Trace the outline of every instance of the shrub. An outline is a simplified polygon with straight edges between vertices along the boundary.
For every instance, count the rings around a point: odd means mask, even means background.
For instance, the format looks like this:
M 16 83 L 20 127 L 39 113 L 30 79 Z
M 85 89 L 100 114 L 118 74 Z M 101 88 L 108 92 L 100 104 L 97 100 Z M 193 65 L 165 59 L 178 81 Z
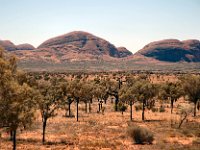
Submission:
M 68 143 L 65 138 L 61 138 L 60 141 L 61 144 L 66 144 L 64 145 L 68 144 Z
M 183 131 L 182 129 L 182 134 L 186 136 L 187 137 L 193 137 L 193 136 L 192 132 L 188 129 L 184 129 Z
M 165 112 L 165 108 L 162 104 L 159 109 L 159 112 Z
M 115 111 L 117 106 L 118 110 L 118 111 L 125 112 L 127 110 L 127 106 L 122 103 L 118 103 L 118 104 L 113 106 L 113 107 Z
M 158 108 L 153 107 L 151 110 L 153 112 L 158 112 Z
M 192 144 L 197 145 L 197 144 L 200 145 L 200 138 L 196 138 L 198 139 L 194 139 L 192 143 Z
M 142 104 L 137 104 L 139 105 L 135 105 L 135 110 L 137 111 L 142 110 Z
M 127 110 L 127 106 L 123 104 L 119 103 L 118 107 L 119 105 L 119 110 L 123 112 L 125 112 Z
M 133 140 L 133 142 L 134 140 L 136 144 L 142 144 L 146 143 L 148 144 L 152 144 L 153 140 L 154 140 L 154 136 L 152 132 L 149 130 L 145 128 L 141 127 L 137 127 L 139 126 L 135 127 L 130 127 L 128 130 L 129 137 L 130 136 Z

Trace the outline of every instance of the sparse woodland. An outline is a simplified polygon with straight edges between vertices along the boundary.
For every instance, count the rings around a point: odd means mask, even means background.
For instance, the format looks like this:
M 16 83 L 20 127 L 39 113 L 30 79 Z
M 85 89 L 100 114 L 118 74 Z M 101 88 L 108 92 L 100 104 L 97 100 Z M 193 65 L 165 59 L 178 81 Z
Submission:
M 134 74 L 129 72 L 115 73 L 51 73 L 47 72 L 39 73 L 29 73 L 21 71 L 17 68 L 17 59 L 13 56 L 9 56 L 4 53 L 3 49 L 0 49 L 0 149 L 43 149 L 47 148 L 56 149 L 99 149 L 103 148 L 114 149 L 198 149 L 200 145 L 200 76 L 196 75 L 170 74 L 171 75 L 149 74 Z

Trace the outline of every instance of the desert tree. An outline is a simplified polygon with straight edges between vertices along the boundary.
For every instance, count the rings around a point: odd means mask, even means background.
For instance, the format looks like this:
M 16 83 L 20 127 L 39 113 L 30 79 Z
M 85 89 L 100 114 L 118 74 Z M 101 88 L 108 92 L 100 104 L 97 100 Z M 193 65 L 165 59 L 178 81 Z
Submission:
M 74 101 L 70 93 L 70 83 L 71 81 L 66 80 L 62 78 L 61 80 L 60 78 L 60 86 L 62 90 L 63 94 L 63 100 L 61 106 L 62 104 L 62 109 L 65 109 L 66 110 L 66 105 L 68 109 L 68 116 L 66 111 L 66 117 L 67 116 L 71 117 L 72 116 L 71 113 L 71 105 Z
M 41 113 L 42 119 L 42 142 L 44 145 L 45 141 L 45 136 L 47 123 L 48 119 L 57 116 L 56 111 L 61 108 L 62 103 L 64 95 L 63 92 L 64 94 L 62 87 L 60 83 L 57 79 L 53 78 L 49 81 L 45 81 L 47 80 L 41 81 L 39 81 L 38 86 L 38 88 L 42 97 L 40 102 L 39 103 L 39 108 Z
M 185 97 L 191 102 L 194 103 L 194 116 L 196 116 L 196 111 L 198 102 L 200 98 L 200 76 L 186 76 L 188 77 L 183 77 L 182 80 L 182 84 L 184 92 Z
M 82 84 L 80 93 L 80 97 L 81 101 L 83 101 L 85 104 L 85 111 L 87 114 L 88 107 L 88 103 L 89 105 L 89 113 L 91 110 L 91 103 L 94 96 L 94 86 L 93 82 L 86 81 L 82 81 Z
M 94 93 L 93 90 L 94 92 L 94 86 L 93 82 L 88 81 L 84 79 L 85 80 L 75 80 L 71 82 L 70 81 L 68 92 L 69 90 L 70 98 L 71 100 L 69 101 L 75 100 L 73 101 L 77 102 L 77 113 L 78 111 L 78 103 L 83 102 L 84 102 L 85 106 L 85 111 L 87 114 L 88 107 L 88 103 L 90 108 L 90 104 L 92 101 Z M 78 113 L 77 115 L 77 120 L 78 118 Z
M 76 92 L 76 97 L 78 97 L 79 101 L 84 102 L 85 104 L 85 111 L 87 114 L 88 106 L 88 102 L 89 104 L 89 112 L 91 112 L 91 106 L 92 100 L 94 96 L 94 87 L 95 89 L 94 85 L 95 86 L 93 82 L 88 81 L 84 80 L 82 80 L 81 82 L 80 80 L 78 87 L 79 85 L 79 90 L 80 91 Z
M 106 80 L 103 82 L 105 82 L 107 90 L 107 92 L 109 95 L 114 97 L 115 99 L 115 106 L 114 104 L 115 108 L 115 111 L 118 111 L 119 95 L 119 87 L 120 87 L 122 86 L 118 84 L 121 83 L 115 80 L 114 81 L 110 80 Z
M 170 99 L 171 105 L 171 115 L 173 112 L 174 103 L 182 96 L 182 91 L 181 84 L 179 82 L 171 83 L 173 82 L 168 82 L 166 83 L 165 83 L 159 86 L 161 87 L 160 89 L 159 96 L 160 98 L 165 100 Z
M 26 84 L 23 84 L 21 87 L 19 84 L 12 82 L 11 81 L 11 85 L 7 85 L 7 88 L 5 89 L 7 92 L 7 94 L 3 94 L 2 98 L 0 104 L 1 102 L 0 112 L 3 112 L 0 118 L 1 122 L 2 120 L 3 127 L 7 127 L 10 131 L 12 136 L 11 138 L 13 141 L 13 149 L 16 149 L 16 137 L 17 129 L 20 128 L 26 128 L 31 125 L 32 122 L 34 118 L 34 113 L 36 108 L 37 102 L 38 99 L 34 99 L 37 97 L 37 92 Z
M 74 101 L 70 95 L 68 95 L 66 99 L 66 101 L 64 101 L 68 106 L 68 116 L 71 117 L 72 117 L 71 110 L 71 105 Z M 66 115 L 67 117 L 67 114 Z
M 33 89 L 25 83 L 21 84 L 20 85 L 16 77 L 17 69 L 16 60 L 13 56 L 7 60 L 3 55 L 3 52 L 0 48 L 0 77 L 1 75 L 0 82 L 0 127 L 3 128 L 7 128 L 10 132 L 12 137 L 11 138 L 13 142 L 13 149 L 15 150 L 16 148 L 16 141 L 17 129 L 20 128 L 27 128 L 32 122 L 34 118 L 34 111 L 36 108 L 36 106 L 38 98 L 38 93 Z
M 100 84 L 95 84 L 94 87 L 94 91 L 93 89 L 94 96 L 98 101 L 99 102 L 98 104 L 99 106 L 98 107 L 98 111 L 99 113 L 102 108 L 102 104 L 104 99 L 105 104 L 106 103 L 108 94 L 107 95 L 107 91 L 106 84 L 105 86 L 103 82 L 98 83 Z
M 133 87 L 133 93 L 135 94 L 136 100 L 142 103 L 142 120 L 145 120 L 145 109 L 148 105 L 150 100 L 151 102 L 153 99 L 157 94 L 157 86 L 153 84 L 148 81 L 143 79 L 139 79 L 138 81 L 137 79 L 137 83 L 136 81 Z
M 83 84 L 84 83 L 79 80 L 81 79 L 76 79 L 72 81 L 69 83 L 69 91 L 70 97 L 74 100 L 72 101 L 76 102 L 76 118 L 78 122 L 79 116 L 79 104 L 81 97 L 83 93 L 81 92 L 83 92 L 82 88 Z
M 133 109 L 132 107 L 136 101 L 136 97 L 134 96 L 136 96 L 134 92 L 135 92 L 134 86 L 129 87 L 128 85 L 123 85 L 119 92 L 120 98 L 120 102 L 124 104 L 124 103 L 128 103 L 130 107 L 130 119 L 132 122 L 133 118 Z
M 36 78 L 32 76 L 31 76 L 27 73 L 21 70 L 18 70 L 16 73 L 16 78 L 19 84 L 22 85 L 25 83 L 28 84 L 28 85 L 36 90 L 38 89 L 38 80 L 40 80 Z
M 109 96 L 109 91 L 110 85 L 111 83 L 109 79 L 103 78 L 99 84 L 99 86 L 101 94 L 99 92 L 101 100 L 106 104 L 107 102 L 107 100 Z
M 126 85 L 130 86 L 129 87 L 134 85 L 134 84 L 137 80 L 137 78 L 133 78 L 135 77 L 128 75 L 130 76 L 126 76 L 125 79 Z

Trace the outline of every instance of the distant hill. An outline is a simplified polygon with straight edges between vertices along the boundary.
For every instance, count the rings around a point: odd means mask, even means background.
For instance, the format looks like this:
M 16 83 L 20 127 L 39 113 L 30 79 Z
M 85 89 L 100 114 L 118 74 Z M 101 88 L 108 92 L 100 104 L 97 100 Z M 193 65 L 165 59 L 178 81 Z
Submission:
M 121 50 L 121 49 L 116 48 L 114 45 L 103 39 L 89 33 L 81 31 L 76 31 L 56 37 L 52 38 L 42 43 L 42 44 L 37 48 L 41 50 L 54 51 L 54 53 L 58 53 L 63 55 L 67 58 L 72 59 L 83 59 L 85 56 L 85 59 L 90 59 L 87 57 L 93 57 L 97 58 L 106 56 L 107 57 L 119 58 L 124 57 L 131 55 L 132 55 L 132 53 L 126 49 Z
M 105 40 L 92 34 L 86 32 L 80 31 L 76 31 L 52 38 L 44 42 L 36 48 L 29 44 L 16 45 L 9 41 L 0 41 L 0 46 L 4 47 L 7 52 L 17 55 L 19 59 L 19 66 L 24 69 L 32 71 L 78 71 L 82 70 L 87 71 L 108 71 L 131 70 L 200 70 L 200 41 L 196 40 L 189 40 L 181 41 L 174 39 L 170 39 L 153 42 L 148 44 L 143 48 L 134 54 L 133 54 L 128 50 L 124 47 L 117 47 Z
M 70 62 L 93 61 L 108 61 L 126 57 L 132 55 L 132 53 L 125 48 L 118 48 L 114 46 L 114 45 L 103 39 L 86 32 L 81 31 L 77 31 L 73 32 L 52 38 L 44 42 L 35 49 L 28 51 L 23 49 L 31 49 L 31 45 L 18 45 L 17 48 L 19 49 L 14 48 L 12 49 L 12 53 L 13 53 L 19 57 L 22 63 L 31 64 L 37 63 L 41 64 L 43 63 L 52 65 L 53 64 L 65 64 Z
M 7 40 L 3 41 L 4 40 L 0 40 L 0 46 L 4 48 L 5 50 L 9 51 L 24 50 L 34 50 L 35 49 L 32 45 L 28 44 L 24 44 L 16 45 L 11 42 L 12 41 Z
M 5 50 L 10 51 L 16 50 L 16 47 L 11 41 L 7 40 L 4 41 L 0 40 L 0 46 L 4 48 Z
M 17 50 L 34 50 L 36 48 L 29 44 L 21 44 L 16 46 Z
M 135 55 L 141 54 L 141 55 L 161 61 L 170 62 L 200 62 L 200 41 L 196 40 L 189 40 L 181 41 L 174 39 L 166 39 L 168 40 L 164 40 L 153 42 L 147 45 L 142 49 L 138 51 Z

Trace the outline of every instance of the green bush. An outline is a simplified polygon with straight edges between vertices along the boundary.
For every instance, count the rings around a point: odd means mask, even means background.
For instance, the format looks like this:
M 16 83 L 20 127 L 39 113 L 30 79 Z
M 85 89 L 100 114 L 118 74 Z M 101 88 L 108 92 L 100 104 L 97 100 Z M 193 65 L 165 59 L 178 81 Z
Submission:
M 138 127 L 129 127 L 128 132 L 129 135 L 136 144 L 142 144 L 146 143 L 148 144 L 152 144 L 153 140 L 154 142 L 154 137 L 153 133 L 149 130 L 143 127 L 142 127 L 136 126 Z

